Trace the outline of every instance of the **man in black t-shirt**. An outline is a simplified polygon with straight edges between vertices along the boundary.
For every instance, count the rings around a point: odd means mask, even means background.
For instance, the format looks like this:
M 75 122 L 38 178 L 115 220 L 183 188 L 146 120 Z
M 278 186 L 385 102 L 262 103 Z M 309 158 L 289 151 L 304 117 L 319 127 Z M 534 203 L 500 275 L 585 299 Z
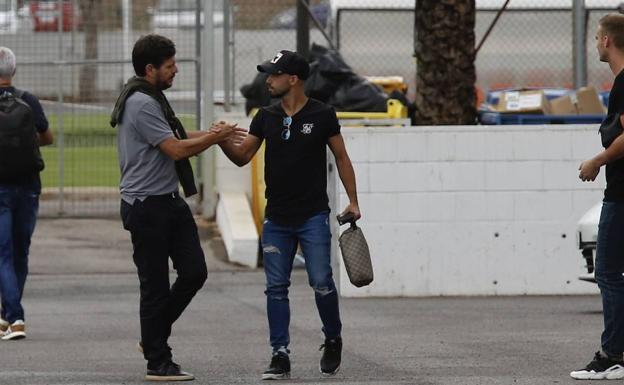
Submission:
M 270 332 L 270 342 L 273 354 L 269 367 L 263 374 L 262 379 L 282 379 L 290 377 L 289 344 L 289 326 L 290 316 L 288 292 L 293 259 L 299 243 L 302 248 L 310 284 L 313 289 L 325 336 L 324 351 L 319 364 L 322 375 L 334 375 L 340 367 L 342 343 L 337 291 L 333 280 L 330 257 L 330 232 L 327 184 L 326 146 L 330 148 L 336 159 L 338 171 L 350 201 L 343 213 L 351 212 L 356 218 L 360 217 L 354 171 L 346 150 L 335 111 L 332 107 L 304 95 L 304 82 L 309 73 L 308 63 L 301 55 L 284 49 L 272 59 L 258 66 L 257 70 L 268 74 L 267 85 L 272 97 L 282 99 L 279 103 L 260 109 L 251 123 L 249 134 L 241 146 L 228 143 L 219 144 L 226 155 L 239 167 L 247 164 L 260 147 L 263 140 L 266 141 L 265 158 L 265 173 L 267 205 L 262 237 L 263 254 L 266 277 L 267 312 Z
M 607 62 L 616 77 L 609 98 L 608 115 L 601 127 L 605 149 L 594 157 L 580 164 L 580 179 L 584 181 L 594 181 L 603 165 L 606 165 L 606 179 L 607 183 L 600 220 L 597 241 L 595 269 L 595 277 L 601 292 L 603 305 L 604 329 L 601 338 L 601 351 L 596 352 L 594 358 L 585 368 L 570 373 L 574 379 L 624 379 L 624 364 L 623 360 L 624 346 L 624 136 L 620 134 L 624 120 L 624 15 L 610 14 L 600 20 L 596 36 L 597 48 L 601 62 Z M 615 121 L 617 125 L 617 137 L 609 143 L 608 132 L 615 127 L 606 123 Z M 606 126 L 612 128 L 605 131 Z
M 25 171 L 20 168 L 11 175 L 0 174 L 0 296 L 1 300 L 0 321 L 0 339 L 5 340 L 22 339 L 26 337 L 24 310 L 21 303 L 28 270 L 28 257 L 31 238 L 35 227 L 41 189 L 39 173 L 40 166 L 34 171 Z M 53 143 L 53 135 L 49 129 L 47 120 L 42 107 L 37 98 L 28 92 L 17 90 L 11 83 L 16 70 L 16 59 L 14 53 L 6 47 L 0 47 L 0 95 L 12 104 L 7 105 L 6 111 L 0 112 L 5 123 L 0 122 L 0 129 L 8 130 L 11 122 L 18 128 L 17 132 L 32 130 L 25 135 L 37 135 L 30 142 L 30 154 L 19 147 L 15 150 L 33 156 L 23 162 L 18 160 L 16 165 L 23 165 L 30 161 L 41 162 L 36 147 Z M 13 106 L 17 103 L 27 104 L 26 114 L 17 118 L 9 112 L 17 110 Z M 14 159 L 3 158 L 0 165 L 1 170 L 15 169 Z M 17 124 L 16 121 L 26 121 L 27 125 Z M 31 166 L 25 170 L 33 170 Z M 22 139 L 21 143 L 28 142 Z

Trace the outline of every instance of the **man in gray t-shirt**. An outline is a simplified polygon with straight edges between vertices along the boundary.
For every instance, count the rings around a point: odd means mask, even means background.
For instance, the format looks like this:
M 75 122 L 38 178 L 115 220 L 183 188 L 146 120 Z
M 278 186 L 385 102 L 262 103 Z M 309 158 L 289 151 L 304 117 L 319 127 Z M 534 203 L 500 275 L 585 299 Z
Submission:
M 140 282 L 140 309 L 141 337 L 139 347 L 147 361 L 147 380 L 166 381 L 189 380 L 195 378 L 172 361 L 171 349 L 167 343 L 172 325 L 179 317 L 206 280 L 207 270 L 194 219 L 188 205 L 178 194 L 180 181 L 187 191 L 196 192 L 188 158 L 203 151 L 212 145 L 226 141 L 241 143 L 244 131 L 223 123 L 214 126 L 208 131 L 186 133 L 173 112 L 162 91 L 170 87 L 177 72 L 174 44 L 167 38 L 156 35 L 147 35 L 136 41 L 132 55 L 133 64 L 137 77 L 130 79 L 122 91 L 112 114 L 111 124 L 118 125 L 118 148 L 121 176 L 120 186 L 121 198 L 121 215 L 124 228 L 130 232 L 133 245 L 133 256 Z M 171 287 L 169 283 L 169 257 L 177 273 L 177 279 Z
M 136 92 L 127 99 L 125 109 L 119 129 L 118 140 L 119 161 L 121 172 L 120 192 L 123 200 L 132 205 L 135 199 L 143 201 L 147 196 L 169 194 L 178 190 L 178 179 L 172 159 L 160 150 L 159 146 L 163 141 L 175 137 L 157 101 L 144 93 Z

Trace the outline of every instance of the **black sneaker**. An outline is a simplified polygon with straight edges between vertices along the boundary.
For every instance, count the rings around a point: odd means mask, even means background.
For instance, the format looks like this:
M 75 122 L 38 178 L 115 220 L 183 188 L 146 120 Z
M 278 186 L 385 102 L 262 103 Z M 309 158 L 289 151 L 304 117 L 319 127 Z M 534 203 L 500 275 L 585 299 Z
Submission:
M 330 376 L 335 375 L 338 371 L 340 367 L 341 361 L 342 341 L 341 336 L 333 339 L 326 339 L 324 344 L 320 346 L 320 350 L 324 350 L 320 362 L 320 373 L 326 376 Z
M 179 365 L 170 360 L 165 362 L 160 365 L 155 369 L 148 369 L 145 378 L 146 380 L 157 381 L 188 381 L 196 379 L 192 374 L 182 371 Z
M 602 355 L 600 351 L 595 353 L 594 359 L 583 369 L 571 372 L 570 376 L 575 379 L 584 380 L 601 380 L 605 379 L 607 380 L 620 379 L 624 378 L 624 362 L 621 360 L 614 360 Z
M 290 362 L 288 354 L 280 351 L 273 354 L 269 368 L 264 372 L 262 376 L 262 380 L 273 380 L 290 379 Z

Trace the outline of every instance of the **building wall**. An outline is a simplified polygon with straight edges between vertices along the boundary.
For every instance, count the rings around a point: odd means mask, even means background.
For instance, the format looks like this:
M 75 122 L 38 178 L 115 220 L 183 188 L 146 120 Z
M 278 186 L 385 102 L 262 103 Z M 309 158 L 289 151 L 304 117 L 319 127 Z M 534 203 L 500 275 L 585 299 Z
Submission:
M 511 295 L 526 294 L 572 294 L 597 292 L 595 285 L 578 281 L 577 276 L 584 272 L 584 262 L 577 247 L 576 223 L 583 213 L 601 199 L 604 186 L 604 169 L 595 183 L 582 183 L 578 178 L 579 163 L 600 150 L 597 126 L 562 125 L 558 126 L 488 126 L 343 129 L 343 135 L 356 172 L 362 219 L 359 223 L 367 237 L 373 260 L 375 280 L 369 287 L 358 289 L 351 285 L 342 266 L 339 275 L 341 294 L 347 296 Z M 334 214 L 346 206 L 348 201 L 330 155 L 330 196 Z M 338 254 L 337 242 L 333 251 Z

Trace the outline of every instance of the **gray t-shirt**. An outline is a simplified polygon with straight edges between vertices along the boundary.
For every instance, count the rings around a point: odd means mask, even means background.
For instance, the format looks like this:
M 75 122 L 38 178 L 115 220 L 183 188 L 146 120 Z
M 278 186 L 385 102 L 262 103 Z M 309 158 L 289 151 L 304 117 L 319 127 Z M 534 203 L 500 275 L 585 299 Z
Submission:
M 166 139 L 174 136 L 158 102 L 144 93 L 136 92 L 126 100 L 125 108 L 118 129 L 118 154 L 121 173 L 120 188 L 122 199 L 131 204 L 137 199 L 143 200 L 149 196 L 169 194 L 178 191 L 179 182 L 174 161 L 159 149 L 159 144 Z

